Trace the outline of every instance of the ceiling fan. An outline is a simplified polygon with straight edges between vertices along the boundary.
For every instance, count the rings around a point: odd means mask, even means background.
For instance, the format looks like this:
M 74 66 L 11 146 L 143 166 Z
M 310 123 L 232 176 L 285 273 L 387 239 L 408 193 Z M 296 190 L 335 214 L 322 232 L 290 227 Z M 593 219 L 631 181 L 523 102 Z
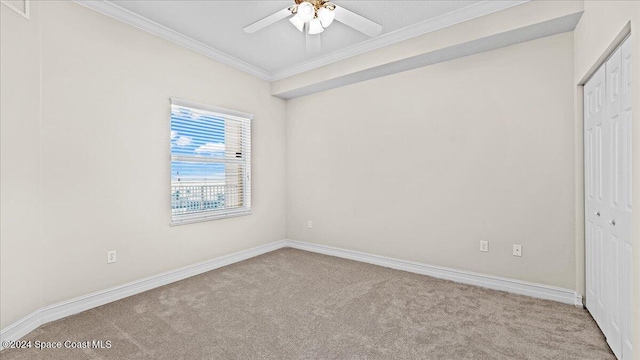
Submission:
M 285 18 L 289 17 L 289 21 L 301 32 L 305 30 L 307 43 L 307 52 L 316 52 L 320 50 L 320 37 L 311 35 L 318 35 L 331 25 L 334 19 L 346 25 L 371 37 L 375 37 L 381 33 L 382 27 L 381 25 L 359 15 L 333 3 L 328 0 L 294 0 L 295 4 L 279 11 L 247 26 L 243 30 L 247 33 L 254 33 Z

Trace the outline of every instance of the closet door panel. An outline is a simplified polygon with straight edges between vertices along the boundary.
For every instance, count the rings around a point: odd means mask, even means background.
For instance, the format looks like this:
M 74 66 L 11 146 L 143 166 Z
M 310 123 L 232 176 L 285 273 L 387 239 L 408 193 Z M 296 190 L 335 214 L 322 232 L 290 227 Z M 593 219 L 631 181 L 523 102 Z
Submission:
M 608 131 L 605 148 L 608 165 L 604 172 L 607 180 L 607 186 L 605 190 L 608 208 L 607 224 L 605 226 L 605 251 L 604 275 L 605 303 L 606 323 L 603 329 L 609 345 L 616 356 L 621 359 L 622 353 L 621 298 L 620 294 L 622 287 L 622 235 L 619 230 L 625 225 L 619 215 L 624 198 L 623 191 L 624 187 L 623 164 L 621 158 L 624 152 L 623 140 L 625 135 L 621 123 L 622 70 L 621 63 L 621 52 L 619 48 L 607 61 L 605 65 L 606 72 L 605 107 L 605 126 Z
M 623 200 L 614 215 L 620 219 L 620 227 L 616 230 L 622 240 L 621 262 L 622 266 L 620 300 L 621 322 L 621 349 L 622 359 L 629 360 L 633 359 L 633 283 L 632 279 L 633 269 L 633 250 L 631 242 L 632 222 L 632 168 L 631 164 L 632 156 L 632 135 L 631 121 L 632 109 L 631 105 L 632 99 L 631 95 L 632 85 L 632 65 L 631 41 L 626 40 L 621 47 L 621 82 L 620 111 L 622 152 L 620 157 L 621 167 L 621 186 L 623 193 Z
M 586 272 L 587 294 L 586 299 L 587 307 L 598 324 L 602 329 L 606 324 L 604 308 L 606 304 L 603 273 L 605 261 L 604 242 L 604 219 L 608 216 L 606 212 L 606 184 L 607 180 L 605 172 L 607 159 L 606 152 L 606 136 L 607 130 L 604 125 L 605 93 L 605 70 L 603 66 L 594 75 L 584 88 L 585 98 L 584 104 L 585 124 L 585 197 L 586 246 L 588 254 L 586 264 Z

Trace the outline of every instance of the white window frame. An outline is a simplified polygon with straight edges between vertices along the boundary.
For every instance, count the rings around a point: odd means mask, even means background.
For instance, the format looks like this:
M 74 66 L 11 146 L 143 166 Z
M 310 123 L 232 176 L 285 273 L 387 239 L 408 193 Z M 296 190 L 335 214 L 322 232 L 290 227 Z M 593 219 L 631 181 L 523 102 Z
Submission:
M 243 158 L 245 162 L 244 170 L 243 185 L 243 206 L 236 208 L 224 210 L 214 210 L 185 214 L 174 215 L 172 211 L 172 186 L 171 173 L 169 177 L 169 190 L 171 217 L 170 226 L 174 226 L 233 217 L 250 215 L 252 214 L 251 199 L 251 129 L 253 114 L 245 113 L 220 107 L 213 106 L 173 97 L 171 97 L 169 111 L 169 131 L 171 131 L 171 105 L 185 107 L 207 112 L 221 118 L 243 122 L 243 126 L 248 127 L 246 138 L 249 142 L 243 145 Z M 169 167 L 171 170 L 171 162 L 181 157 L 172 155 L 171 144 L 169 142 Z

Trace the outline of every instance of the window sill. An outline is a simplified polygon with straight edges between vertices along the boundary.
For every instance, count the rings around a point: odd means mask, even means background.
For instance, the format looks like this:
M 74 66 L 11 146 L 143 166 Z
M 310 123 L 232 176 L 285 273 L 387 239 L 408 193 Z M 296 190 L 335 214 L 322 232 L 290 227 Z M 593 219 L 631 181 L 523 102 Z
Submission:
M 249 215 L 253 214 L 251 210 L 243 210 L 241 211 L 233 212 L 222 214 L 214 214 L 200 217 L 186 218 L 178 220 L 172 220 L 169 226 L 174 227 L 172 226 L 177 226 L 189 224 L 216 220 Z

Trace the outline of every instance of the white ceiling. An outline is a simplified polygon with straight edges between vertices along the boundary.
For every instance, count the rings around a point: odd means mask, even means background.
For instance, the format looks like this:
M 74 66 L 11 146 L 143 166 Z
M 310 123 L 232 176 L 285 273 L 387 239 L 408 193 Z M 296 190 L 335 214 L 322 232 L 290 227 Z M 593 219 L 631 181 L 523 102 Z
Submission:
M 305 35 L 299 32 L 285 19 L 253 34 L 245 34 L 243 27 L 293 4 L 293 0 L 287 1 L 237 1 L 111 0 L 114 4 L 216 50 L 271 74 L 336 54 L 372 39 L 343 24 L 335 22 L 320 35 L 322 40 L 322 53 L 306 54 Z M 368 1 L 334 0 L 337 4 L 381 24 L 383 28 L 380 38 L 401 32 L 408 27 L 446 17 L 478 5 L 484 1 Z

